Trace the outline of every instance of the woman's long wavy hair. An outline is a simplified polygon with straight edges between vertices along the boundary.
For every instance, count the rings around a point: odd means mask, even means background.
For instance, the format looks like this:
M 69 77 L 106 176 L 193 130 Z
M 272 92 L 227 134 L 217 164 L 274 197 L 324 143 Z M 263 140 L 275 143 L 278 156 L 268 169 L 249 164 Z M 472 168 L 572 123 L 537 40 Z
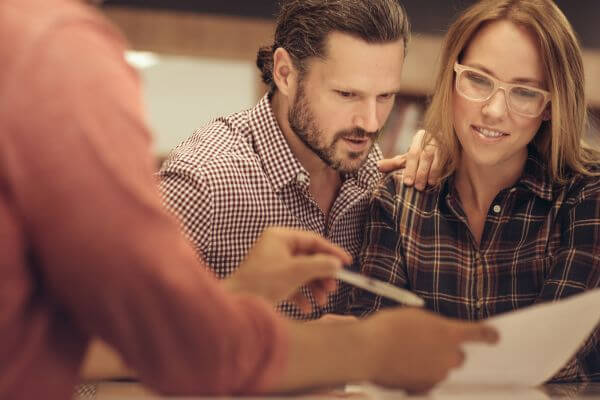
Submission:
M 428 133 L 424 141 L 424 146 L 434 138 L 439 147 L 440 162 L 444 167 L 444 178 L 454 173 L 460 158 L 461 147 L 454 130 L 453 119 L 454 62 L 460 61 L 464 51 L 484 24 L 499 20 L 508 20 L 529 30 L 537 40 L 542 61 L 547 89 L 551 93 L 550 120 L 543 121 L 532 142 L 547 164 L 549 176 L 555 183 L 563 184 L 573 172 L 589 175 L 598 175 L 590 169 L 599 159 L 598 150 L 585 143 L 583 137 L 587 127 L 587 106 L 584 90 L 584 74 L 581 50 L 578 40 L 569 22 L 552 0 L 482 0 L 469 8 L 453 23 L 445 36 L 435 90 L 425 116 L 424 127 Z

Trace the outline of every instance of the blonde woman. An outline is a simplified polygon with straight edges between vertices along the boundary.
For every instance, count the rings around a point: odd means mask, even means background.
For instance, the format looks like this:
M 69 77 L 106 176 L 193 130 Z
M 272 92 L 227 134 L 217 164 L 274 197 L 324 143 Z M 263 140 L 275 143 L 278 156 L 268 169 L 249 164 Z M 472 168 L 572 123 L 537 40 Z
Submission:
M 598 176 L 598 152 L 581 143 L 587 117 L 581 50 L 570 24 L 551 0 L 490 0 L 477 3 L 464 12 L 452 26 L 446 36 L 436 88 L 426 119 L 425 128 L 437 143 L 444 174 L 441 184 L 422 193 L 404 185 L 400 173 L 390 175 L 376 191 L 371 203 L 362 256 L 362 272 L 412 290 L 425 299 L 428 308 L 444 315 L 469 320 L 478 320 L 540 302 L 557 300 L 600 285 L 600 180 Z M 600 380 L 600 358 L 599 335 L 597 330 L 576 356 L 554 379 L 558 381 Z M 354 292 L 353 313 L 363 316 L 388 304 L 384 299 L 361 292 Z

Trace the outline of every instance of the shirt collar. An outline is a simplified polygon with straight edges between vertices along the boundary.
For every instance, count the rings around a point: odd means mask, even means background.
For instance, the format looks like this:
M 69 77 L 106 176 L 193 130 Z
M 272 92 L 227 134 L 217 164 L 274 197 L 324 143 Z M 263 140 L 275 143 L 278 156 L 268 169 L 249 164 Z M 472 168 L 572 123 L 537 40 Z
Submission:
M 293 154 L 277 122 L 269 101 L 267 93 L 251 111 L 249 120 L 255 149 L 267 175 L 276 191 L 280 191 L 285 186 L 292 181 L 296 179 L 298 175 L 302 173 L 308 176 L 308 173 Z
M 552 201 L 554 196 L 554 192 L 551 178 L 550 178 L 546 164 L 534 146 L 530 145 L 528 148 L 528 155 L 523 174 L 519 180 L 518 185 L 523 186 L 540 198 L 548 201 Z
M 523 173 L 519 179 L 515 186 L 524 188 L 543 200 L 552 201 L 554 197 L 553 185 L 547 169 L 545 163 L 533 145 L 528 146 L 528 154 Z M 456 196 L 456 192 L 454 186 L 454 182 L 455 174 L 451 174 L 442 185 L 440 192 L 443 196 L 449 195 Z
M 375 186 L 381 179 L 383 175 L 379 170 L 376 162 L 383 158 L 381 151 L 378 145 L 375 145 L 368 155 L 366 160 L 359 170 L 354 173 L 342 174 L 342 180 L 344 181 L 354 178 L 359 186 L 363 189 L 368 190 L 373 190 Z
M 309 178 L 309 173 L 299 162 L 291 150 L 275 117 L 267 93 L 250 112 L 250 125 L 252 132 L 254 147 L 275 190 L 279 191 L 285 186 L 301 177 Z M 363 165 L 357 172 L 349 174 L 343 174 L 342 181 L 354 178 L 358 186 L 370 191 L 382 176 L 377 166 L 377 161 L 382 158 L 381 152 L 378 146 L 374 146 Z

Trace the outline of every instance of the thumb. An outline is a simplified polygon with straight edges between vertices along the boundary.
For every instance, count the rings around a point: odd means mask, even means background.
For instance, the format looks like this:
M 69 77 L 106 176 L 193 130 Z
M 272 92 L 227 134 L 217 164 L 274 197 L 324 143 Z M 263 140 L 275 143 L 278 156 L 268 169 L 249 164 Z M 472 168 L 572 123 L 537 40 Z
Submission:
M 497 331 L 494 327 L 480 323 L 474 322 L 476 323 L 460 323 L 460 326 L 458 330 L 458 342 L 481 342 L 491 344 L 497 343 L 499 339 L 499 335 Z
M 298 285 L 302 285 L 316 279 L 334 278 L 337 271 L 343 267 L 342 263 L 338 257 L 322 254 L 315 254 L 317 255 L 296 256 L 292 262 L 291 275 L 292 280 Z

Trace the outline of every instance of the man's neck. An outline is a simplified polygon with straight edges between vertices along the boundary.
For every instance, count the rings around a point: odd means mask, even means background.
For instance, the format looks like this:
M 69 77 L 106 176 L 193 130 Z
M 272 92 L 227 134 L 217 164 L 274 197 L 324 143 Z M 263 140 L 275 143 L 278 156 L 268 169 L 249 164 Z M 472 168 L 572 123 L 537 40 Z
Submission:
M 332 168 L 326 163 L 311 149 L 300 139 L 290 126 L 288 116 L 290 105 L 286 98 L 275 92 L 271 99 L 271 107 L 281 131 L 293 154 L 310 175 L 310 191 L 322 210 L 327 215 L 334 201 L 341 186 L 341 178 L 339 172 Z

